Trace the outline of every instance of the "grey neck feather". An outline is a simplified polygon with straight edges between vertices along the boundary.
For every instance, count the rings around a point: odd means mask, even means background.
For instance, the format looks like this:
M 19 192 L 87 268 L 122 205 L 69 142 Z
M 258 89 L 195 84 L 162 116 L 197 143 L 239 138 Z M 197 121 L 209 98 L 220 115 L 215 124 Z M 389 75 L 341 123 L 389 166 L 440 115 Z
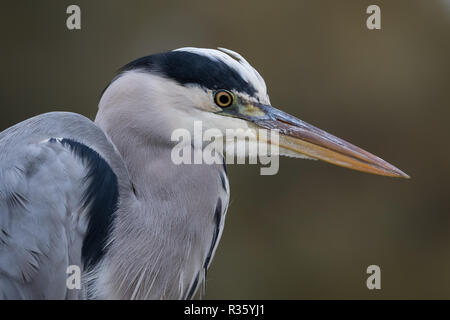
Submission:
M 100 108 L 96 121 L 115 145 L 122 157 L 136 190 L 137 197 L 132 196 L 121 198 L 111 241 L 111 246 L 99 268 L 93 296 L 100 298 L 136 299 L 185 298 L 196 277 L 204 272 L 204 263 L 209 252 L 213 235 L 216 229 L 214 213 L 219 195 L 228 203 L 228 196 L 224 190 L 222 179 L 223 165 L 175 165 L 170 159 L 171 147 L 168 131 L 154 129 L 162 124 L 143 123 L 130 112 L 119 112 L 128 105 Z M 110 261 L 121 261 L 114 264 Z

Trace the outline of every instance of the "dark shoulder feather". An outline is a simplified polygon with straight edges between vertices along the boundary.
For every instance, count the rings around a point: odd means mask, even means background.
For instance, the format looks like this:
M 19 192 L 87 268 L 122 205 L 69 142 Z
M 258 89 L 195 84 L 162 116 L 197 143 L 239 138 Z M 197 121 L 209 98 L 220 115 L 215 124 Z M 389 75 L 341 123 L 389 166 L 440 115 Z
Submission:
M 88 208 L 88 216 L 89 220 L 86 234 L 82 248 L 82 258 L 85 268 L 89 269 L 97 264 L 104 255 L 107 249 L 106 245 L 112 226 L 119 199 L 118 182 L 117 177 L 107 162 L 96 151 L 81 143 L 70 139 L 60 139 L 62 140 L 50 139 L 51 143 L 58 141 L 64 146 L 70 149 L 76 157 L 82 161 L 88 170 L 86 175 L 83 180 L 86 186 L 82 201 L 83 207 Z

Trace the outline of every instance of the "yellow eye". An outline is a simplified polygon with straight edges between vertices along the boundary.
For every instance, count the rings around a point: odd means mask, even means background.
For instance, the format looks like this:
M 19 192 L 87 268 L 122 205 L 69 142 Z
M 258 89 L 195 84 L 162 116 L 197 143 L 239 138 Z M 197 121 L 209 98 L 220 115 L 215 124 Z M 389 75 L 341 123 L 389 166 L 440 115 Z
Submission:
M 231 106 L 233 103 L 233 95 L 229 92 L 225 90 L 220 90 L 215 93 L 214 101 L 219 107 L 224 108 Z

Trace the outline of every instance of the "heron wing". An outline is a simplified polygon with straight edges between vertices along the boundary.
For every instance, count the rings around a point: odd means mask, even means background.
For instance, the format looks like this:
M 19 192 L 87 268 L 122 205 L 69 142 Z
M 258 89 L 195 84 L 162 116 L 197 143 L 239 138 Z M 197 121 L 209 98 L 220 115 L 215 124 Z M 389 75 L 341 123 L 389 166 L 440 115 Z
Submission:
M 93 216 L 91 211 L 96 211 L 101 215 L 105 215 L 105 210 L 114 210 L 118 196 L 116 176 L 107 162 L 92 147 L 100 142 L 108 144 L 102 132 L 89 120 L 78 115 L 63 113 L 53 113 L 30 119 L 6 130 L 0 134 L 0 299 L 59 299 L 84 297 L 84 290 L 69 290 L 66 284 L 68 277 L 66 270 L 69 265 L 78 266 L 81 270 L 98 258 L 103 248 L 104 239 L 100 239 L 98 234 L 88 231 L 95 228 L 101 232 L 100 237 L 104 237 L 107 232 L 105 225 L 111 217 Z M 91 145 L 77 141 L 77 135 L 92 141 Z

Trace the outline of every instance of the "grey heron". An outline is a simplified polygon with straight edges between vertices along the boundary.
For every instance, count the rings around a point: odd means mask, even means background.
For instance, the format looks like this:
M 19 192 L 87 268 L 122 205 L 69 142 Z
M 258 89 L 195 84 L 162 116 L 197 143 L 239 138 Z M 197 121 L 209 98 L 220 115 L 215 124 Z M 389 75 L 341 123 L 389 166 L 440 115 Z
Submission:
M 206 128 L 254 128 L 277 129 L 280 133 L 279 147 L 281 155 L 322 160 L 352 169 L 388 176 L 408 178 L 406 174 L 378 157 L 271 106 L 263 78 L 240 54 L 226 49 L 181 48 L 176 50 L 144 57 L 125 65 L 104 91 L 100 99 L 98 112 L 94 122 L 81 115 L 65 112 L 46 113 L 26 120 L 0 133 L 0 299 L 192 299 L 204 281 L 223 230 L 230 192 L 225 164 L 174 164 L 171 160 L 172 141 L 171 134 L 177 127 L 192 130 L 193 121 L 200 120 Z M 82 287 L 68 290 L 66 269 L 71 265 L 80 266 L 82 273 Z

